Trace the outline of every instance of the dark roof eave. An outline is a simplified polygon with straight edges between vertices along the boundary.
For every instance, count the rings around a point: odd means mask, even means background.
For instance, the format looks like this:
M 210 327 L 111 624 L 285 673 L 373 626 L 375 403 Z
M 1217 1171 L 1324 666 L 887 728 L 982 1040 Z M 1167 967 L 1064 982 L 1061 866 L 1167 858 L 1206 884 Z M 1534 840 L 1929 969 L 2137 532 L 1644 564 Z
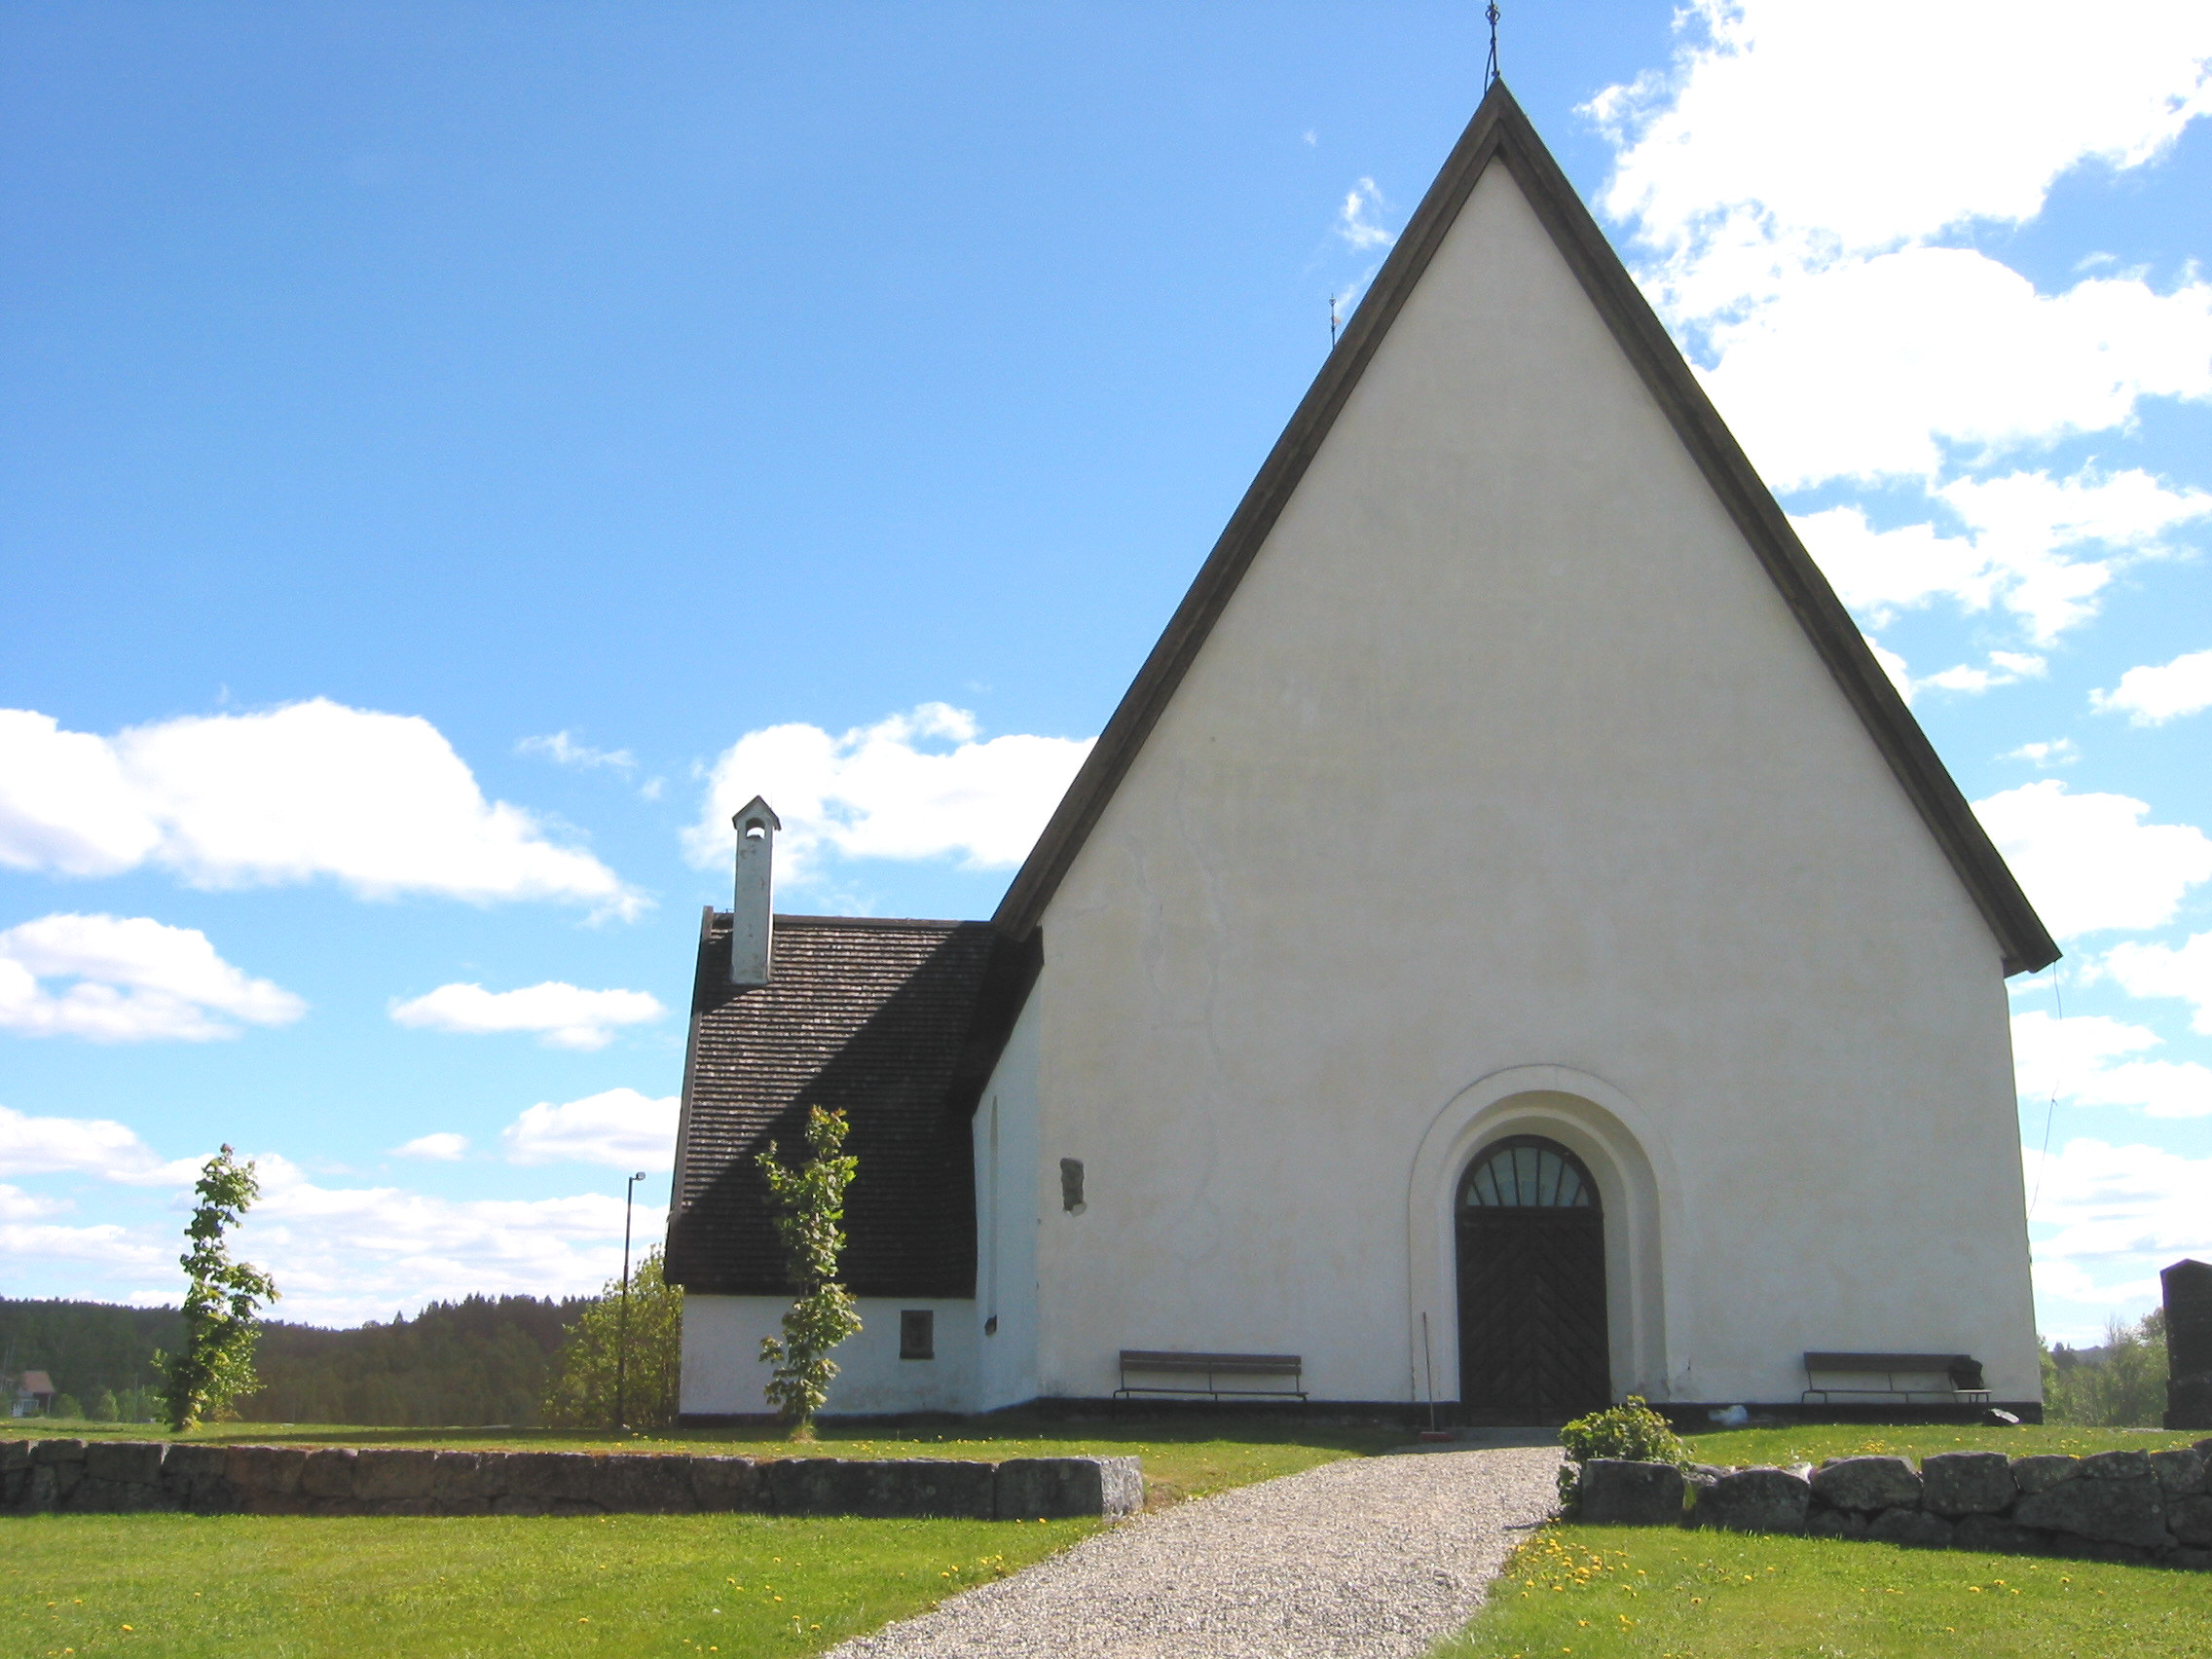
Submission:
M 2000 941 L 2004 975 L 2040 970 L 2061 953 L 1924 733 L 1588 210 L 1500 79 L 1493 86 L 1249 489 L 1003 899 L 993 920 L 1016 940 L 1028 937 L 1276 521 L 1394 320 L 1487 167 L 1495 159 L 1509 166 L 1564 257 L 1762 564 Z

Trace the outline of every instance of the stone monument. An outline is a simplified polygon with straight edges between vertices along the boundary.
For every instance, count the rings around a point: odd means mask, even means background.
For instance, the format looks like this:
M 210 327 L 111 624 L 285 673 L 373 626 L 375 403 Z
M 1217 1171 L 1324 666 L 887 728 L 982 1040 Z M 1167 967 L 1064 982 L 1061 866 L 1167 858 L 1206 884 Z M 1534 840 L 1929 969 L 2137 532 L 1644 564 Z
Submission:
M 2186 1258 L 2160 1272 L 2169 1363 L 2168 1403 L 2163 1425 L 2170 1429 L 2212 1429 L 2212 1265 Z

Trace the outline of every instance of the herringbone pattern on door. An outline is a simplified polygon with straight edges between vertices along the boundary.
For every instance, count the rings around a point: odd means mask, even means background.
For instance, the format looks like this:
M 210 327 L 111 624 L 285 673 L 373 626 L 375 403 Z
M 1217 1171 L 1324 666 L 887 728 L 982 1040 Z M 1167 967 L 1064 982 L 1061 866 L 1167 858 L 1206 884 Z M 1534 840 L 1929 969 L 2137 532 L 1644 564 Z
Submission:
M 1459 1324 L 1461 1352 L 1461 1404 L 1468 1409 L 1524 1409 L 1551 1416 L 1601 1408 L 1610 1402 L 1603 1220 L 1595 1209 L 1512 1208 L 1463 1209 L 1458 1216 Z

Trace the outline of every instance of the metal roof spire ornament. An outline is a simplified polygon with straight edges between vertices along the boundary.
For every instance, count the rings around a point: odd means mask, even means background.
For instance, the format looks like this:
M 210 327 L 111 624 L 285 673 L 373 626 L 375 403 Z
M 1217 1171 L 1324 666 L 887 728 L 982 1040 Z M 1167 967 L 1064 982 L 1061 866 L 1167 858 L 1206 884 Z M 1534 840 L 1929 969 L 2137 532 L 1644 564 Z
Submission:
M 1485 92 L 1499 79 L 1498 45 L 1498 25 L 1501 12 L 1495 0 L 1489 0 L 1485 14 L 1490 32 L 1489 51 L 1484 83 Z

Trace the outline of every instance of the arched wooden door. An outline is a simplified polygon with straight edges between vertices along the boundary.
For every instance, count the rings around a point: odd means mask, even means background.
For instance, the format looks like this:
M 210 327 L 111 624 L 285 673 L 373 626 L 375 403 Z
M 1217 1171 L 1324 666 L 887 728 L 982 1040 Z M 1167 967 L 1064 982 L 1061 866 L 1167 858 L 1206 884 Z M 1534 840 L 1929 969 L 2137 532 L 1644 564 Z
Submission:
M 1586 1167 L 1566 1147 L 1535 1137 L 1518 1136 L 1491 1146 L 1471 1164 L 1458 1190 L 1456 1216 L 1461 1406 L 1470 1413 L 1525 1412 L 1542 1418 L 1577 1414 L 1610 1404 L 1604 1223 L 1599 1192 Z

